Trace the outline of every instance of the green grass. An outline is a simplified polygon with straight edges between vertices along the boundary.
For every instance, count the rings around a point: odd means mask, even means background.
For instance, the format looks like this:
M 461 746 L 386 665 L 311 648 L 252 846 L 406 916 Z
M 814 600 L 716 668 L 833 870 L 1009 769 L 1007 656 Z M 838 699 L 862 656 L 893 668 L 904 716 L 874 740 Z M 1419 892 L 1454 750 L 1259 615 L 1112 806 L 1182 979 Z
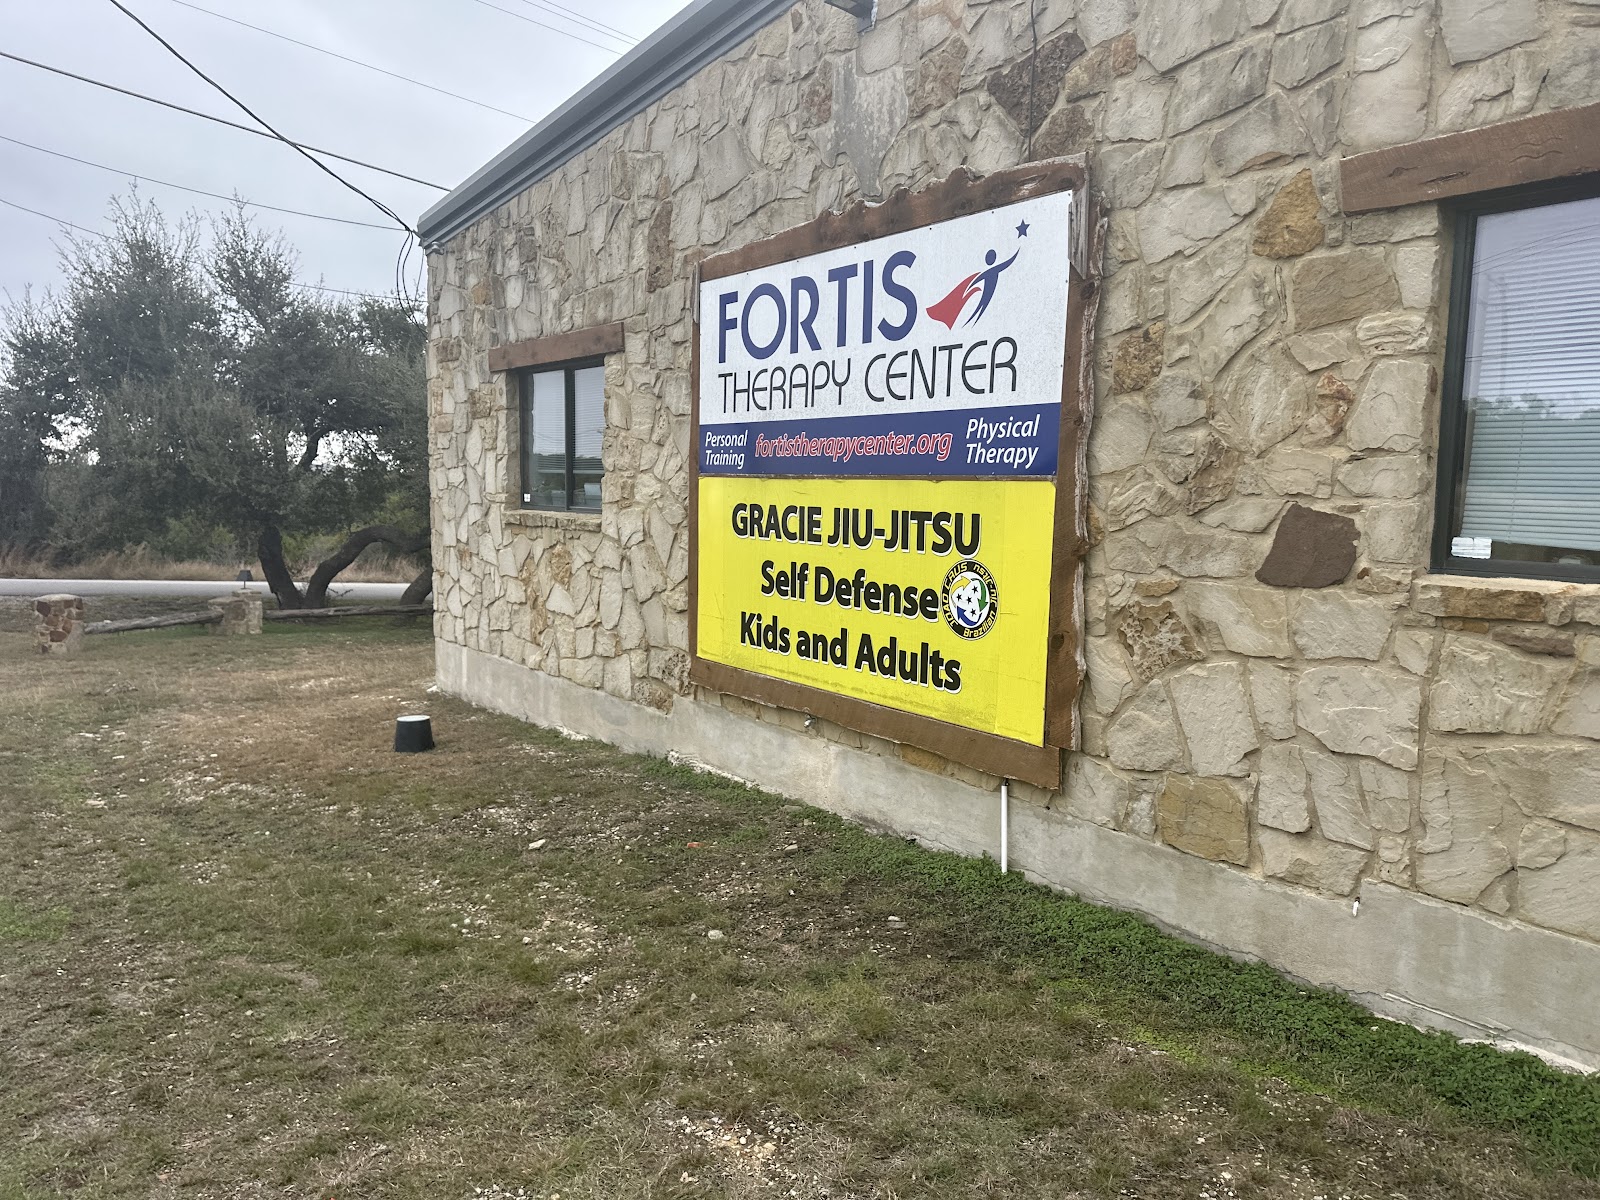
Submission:
M 980 861 L 933 854 L 718 778 L 530 728 L 432 695 L 426 633 L 375 623 L 226 640 L 178 631 L 95 642 L 85 659 L 48 664 L 0 651 L 0 837 L 0 1199 L 145 1197 L 536 1197 L 1121 1197 L 1600 1197 L 1596 1085 L 1518 1057 L 1378 1020 L 1350 1003 L 1169 938 L 1134 918 L 1045 892 Z M 389 753 L 393 714 L 424 702 L 434 714 L 440 749 L 424 757 Z
M 31 910 L 4 896 L 0 896 L 0 943 L 37 941 L 50 942 L 59 939 L 66 928 L 71 916 L 70 911 L 62 906 L 41 910 Z
M 1600 1077 L 1560 1073 L 1529 1053 L 1509 1053 L 1381 1018 L 1336 993 L 1298 986 L 1264 964 L 1240 962 L 1174 938 L 1133 915 L 1060 895 L 1013 875 L 1002 875 L 992 861 L 930 851 L 906 841 L 868 834 L 834 817 L 818 814 L 834 839 L 828 869 L 840 878 L 865 877 L 916 895 L 927 912 L 964 927 L 973 944 L 1056 979 L 1092 980 L 1113 988 L 1126 1002 L 1154 1008 L 1182 1032 L 1223 1031 L 1251 1041 L 1237 1065 L 1261 1076 L 1282 1073 L 1324 1093 L 1399 1113 L 1431 1101 L 1476 1124 L 1521 1133 L 1545 1163 L 1600 1177 Z M 656 777 L 732 801 L 760 795 L 731 782 L 675 764 L 652 761 L 646 769 Z M 1145 1032 L 1143 1040 L 1181 1057 L 1192 1055 L 1186 1044 Z

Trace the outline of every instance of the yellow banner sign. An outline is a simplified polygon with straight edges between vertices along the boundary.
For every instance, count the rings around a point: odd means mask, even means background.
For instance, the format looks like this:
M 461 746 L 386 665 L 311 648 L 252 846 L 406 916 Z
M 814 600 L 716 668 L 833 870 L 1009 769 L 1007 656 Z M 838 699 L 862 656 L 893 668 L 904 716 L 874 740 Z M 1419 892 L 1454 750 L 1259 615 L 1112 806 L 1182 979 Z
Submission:
M 705 659 L 1038 746 L 1042 745 L 1054 495 L 1052 480 L 785 479 L 702 476 L 699 480 L 698 654 Z

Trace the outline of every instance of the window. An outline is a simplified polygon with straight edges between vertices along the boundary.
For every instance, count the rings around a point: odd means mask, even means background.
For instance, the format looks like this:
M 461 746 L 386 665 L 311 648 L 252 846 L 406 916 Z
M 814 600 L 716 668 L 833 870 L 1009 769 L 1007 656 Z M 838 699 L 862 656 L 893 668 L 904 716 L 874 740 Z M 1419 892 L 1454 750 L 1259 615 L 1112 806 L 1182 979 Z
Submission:
M 601 507 L 602 441 L 605 423 L 604 404 L 604 366 L 599 359 L 525 371 L 521 375 L 521 419 L 522 505 L 531 508 L 598 511 Z
M 1480 203 L 1459 210 L 1440 450 L 1439 509 L 1434 550 L 1434 569 L 1454 572 L 1600 581 L 1600 180 L 1522 194 L 1515 199 Z

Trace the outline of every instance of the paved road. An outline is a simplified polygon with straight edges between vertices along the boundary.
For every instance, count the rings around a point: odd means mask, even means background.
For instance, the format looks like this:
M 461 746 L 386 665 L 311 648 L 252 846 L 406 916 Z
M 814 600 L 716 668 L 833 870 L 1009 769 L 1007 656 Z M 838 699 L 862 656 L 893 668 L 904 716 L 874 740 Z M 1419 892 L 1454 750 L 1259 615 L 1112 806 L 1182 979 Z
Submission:
M 37 596 L 60 593 L 88 596 L 123 596 L 165 598 L 197 597 L 207 600 L 243 587 L 269 595 L 267 583 L 260 581 L 244 584 L 231 581 L 106 580 L 0 578 L 0 596 Z M 399 600 L 407 585 L 398 583 L 339 583 L 330 587 L 328 592 L 330 603 L 374 603 Z

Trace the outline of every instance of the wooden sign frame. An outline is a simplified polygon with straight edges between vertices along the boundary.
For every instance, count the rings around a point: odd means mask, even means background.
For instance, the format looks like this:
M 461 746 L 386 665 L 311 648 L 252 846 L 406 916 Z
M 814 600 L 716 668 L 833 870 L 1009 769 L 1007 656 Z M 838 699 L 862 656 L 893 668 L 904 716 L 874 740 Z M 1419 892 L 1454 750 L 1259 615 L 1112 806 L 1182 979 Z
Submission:
M 1092 404 L 1092 333 L 1099 292 L 1094 278 L 1103 246 L 1105 223 L 1089 200 L 1083 155 L 1028 164 L 978 178 L 964 168 L 920 191 L 897 190 L 882 205 L 862 202 L 758 242 L 704 259 L 695 282 L 696 315 L 691 366 L 691 453 L 689 457 L 689 607 L 690 679 L 697 685 L 764 704 L 799 711 L 867 734 L 920 748 L 989 774 L 1053 789 L 1061 784 L 1063 751 L 1077 747 L 1077 700 L 1081 682 L 1082 566 L 1087 549 L 1085 456 Z M 702 282 L 771 266 L 1068 189 L 1075 194 L 1073 239 L 1091 276 L 1071 270 L 1066 319 L 1048 633 L 1043 746 L 1037 746 L 810 686 L 771 677 L 700 658 L 698 640 L 699 530 L 699 287 Z

